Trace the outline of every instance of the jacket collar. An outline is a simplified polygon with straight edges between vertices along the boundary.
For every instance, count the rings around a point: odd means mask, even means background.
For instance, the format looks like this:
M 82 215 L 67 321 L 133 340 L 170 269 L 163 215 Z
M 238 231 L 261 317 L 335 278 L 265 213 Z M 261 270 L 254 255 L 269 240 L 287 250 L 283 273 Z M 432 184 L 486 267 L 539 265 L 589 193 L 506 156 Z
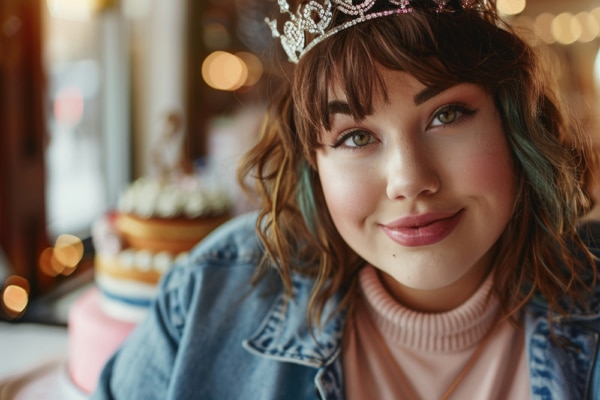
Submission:
M 593 373 L 598 352 L 599 326 L 598 320 L 582 320 L 584 319 L 553 321 L 552 328 L 545 314 L 525 313 L 525 330 L 530 376 L 531 391 L 534 396 L 547 397 L 550 393 L 552 398 L 565 399 L 580 399 L 595 398 L 590 391 L 595 387 Z
M 314 282 L 313 278 L 295 274 L 292 279 L 294 299 L 287 299 L 283 290 L 279 290 L 265 317 L 256 332 L 244 342 L 244 347 L 251 352 L 271 358 L 295 363 L 315 368 L 327 366 L 337 357 L 340 351 L 345 315 L 344 311 L 332 314 L 339 302 L 339 296 L 334 297 L 327 303 L 323 313 L 322 329 L 314 327 L 312 332 L 308 325 L 307 316 L 310 295 Z
M 243 347 L 250 352 L 260 356 L 285 362 L 295 363 L 316 369 L 314 379 L 315 389 L 322 399 L 341 399 L 343 395 L 343 380 L 342 365 L 339 355 L 341 351 L 341 342 L 346 315 L 342 312 L 333 313 L 339 303 L 339 296 L 334 297 L 327 303 L 323 313 L 325 317 L 321 323 L 321 329 L 315 328 L 311 331 L 308 325 L 307 314 L 310 295 L 314 282 L 312 278 L 298 275 L 293 275 L 292 280 L 295 297 L 287 300 L 281 287 L 278 292 L 265 317 L 256 332 L 248 339 L 243 342 Z

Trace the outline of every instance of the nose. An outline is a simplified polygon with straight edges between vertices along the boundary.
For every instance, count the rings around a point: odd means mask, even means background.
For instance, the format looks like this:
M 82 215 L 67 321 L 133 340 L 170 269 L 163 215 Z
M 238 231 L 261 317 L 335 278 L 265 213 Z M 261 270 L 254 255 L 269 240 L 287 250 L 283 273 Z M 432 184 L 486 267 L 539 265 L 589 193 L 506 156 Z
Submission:
M 415 199 L 421 196 L 427 196 L 435 193 L 440 189 L 441 181 L 433 157 L 421 144 L 404 142 L 398 144 L 390 153 L 388 160 L 387 173 L 387 182 L 386 193 L 389 199 Z

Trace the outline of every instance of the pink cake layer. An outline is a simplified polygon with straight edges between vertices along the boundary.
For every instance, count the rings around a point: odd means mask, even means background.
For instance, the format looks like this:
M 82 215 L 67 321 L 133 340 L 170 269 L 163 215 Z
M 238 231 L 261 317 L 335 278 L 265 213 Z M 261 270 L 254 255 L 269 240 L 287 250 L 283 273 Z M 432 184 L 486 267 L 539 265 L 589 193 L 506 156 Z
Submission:
M 104 314 L 100 306 L 101 293 L 94 287 L 85 292 L 74 303 L 69 311 L 68 330 L 69 339 L 68 364 L 69 375 L 75 384 L 85 392 L 92 393 L 96 386 L 102 368 L 112 354 L 131 332 L 136 324 L 129 322 L 116 320 Z

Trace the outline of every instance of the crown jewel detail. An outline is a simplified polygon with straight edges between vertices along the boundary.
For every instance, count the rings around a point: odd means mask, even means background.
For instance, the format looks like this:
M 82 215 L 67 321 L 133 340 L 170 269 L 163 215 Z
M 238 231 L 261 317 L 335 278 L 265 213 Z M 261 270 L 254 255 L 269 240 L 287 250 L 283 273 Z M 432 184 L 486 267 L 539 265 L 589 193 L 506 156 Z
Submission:
M 265 22 L 269 25 L 274 38 L 279 38 L 282 46 L 290 62 L 297 63 L 301 57 L 317 44 L 327 38 L 343 30 L 368 20 L 396 14 L 406 14 L 412 12 L 411 0 L 361 0 L 357 2 L 352 0 L 312 0 L 302 3 L 293 13 L 287 0 L 277 0 L 281 14 L 288 14 L 289 18 L 284 24 L 282 33 L 278 29 L 277 20 L 265 18 Z M 334 27 L 330 27 L 333 20 L 334 9 L 348 16 L 348 20 Z M 446 12 L 449 0 L 432 0 L 436 5 L 433 12 Z M 382 11 L 371 11 L 377 2 L 385 4 L 390 7 Z M 470 6 L 476 1 L 472 0 L 461 0 L 462 6 Z M 307 33 L 313 36 L 312 40 L 307 42 Z

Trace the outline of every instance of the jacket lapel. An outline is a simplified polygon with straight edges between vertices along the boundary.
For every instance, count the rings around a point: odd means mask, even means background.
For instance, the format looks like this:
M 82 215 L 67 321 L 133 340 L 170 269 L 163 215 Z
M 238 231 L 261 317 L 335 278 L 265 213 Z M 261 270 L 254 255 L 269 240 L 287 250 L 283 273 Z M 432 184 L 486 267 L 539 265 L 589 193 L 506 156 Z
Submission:
M 293 275 L 294 299 L 287 299 L 282 292 L 277 295 L 269 310 L 256 332 L 249 338 L 243 342 L 243 347 L 247 350 L 256 355 L 284 362 L 294 363 L 317 369 L 315 379 L 316 389 L 322 398 L 327 399 L 341 398 L 343 391 L 341 364 L 339 357 L 345 317 L 345 313 L 341 312 L 332 314 L 339 301 L 337 297 L 331 300 L 327 305 L 323 313 L 322 329 L 314 328 L 312 333 L 308 325 L 307 314 L 310 295 L 314 281 L 310 277 Z
M 591 398 L 593 368 L 598 350 L 598 330 L 591 329 L 584 320 L 570 320 L 558 321 L 554 324 L 552 333 L 546 315 L 526 313 L 526 341 L 529 366 L 531 387 L 533 398 L 576 400 Z M 551 339 L 553 332 L 555 339 Z

